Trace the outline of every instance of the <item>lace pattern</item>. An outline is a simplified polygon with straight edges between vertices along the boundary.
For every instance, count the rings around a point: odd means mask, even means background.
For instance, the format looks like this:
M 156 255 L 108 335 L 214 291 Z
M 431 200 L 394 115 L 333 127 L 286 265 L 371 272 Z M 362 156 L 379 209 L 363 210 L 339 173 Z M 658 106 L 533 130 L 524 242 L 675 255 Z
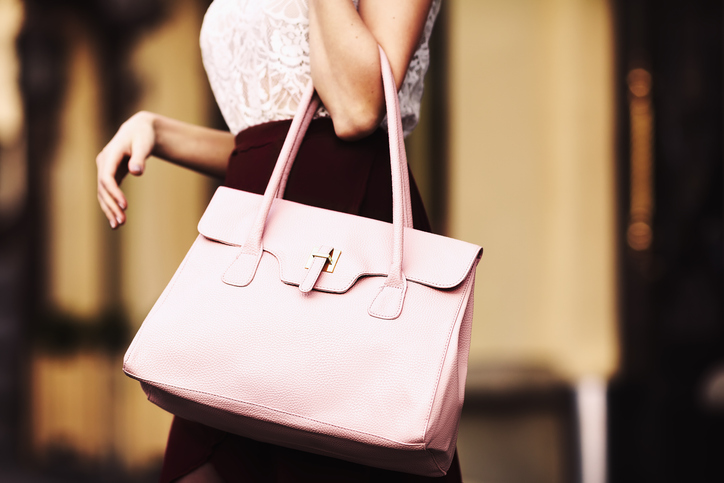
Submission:
M 293 118 L 300 98 L 310 79 L 308 28 L 309 23 L 307 0 L 214 0 L 207 11 L 201 30 L 200 41 L 203 61 L 213 93 L 229 128 L 235 134 L 247 127 L 270 121 Z M 412 59 L 399 93 L 403 127 L 407 136 L 418 122 L 425 74 L 429 64 L 428 42 L 441 0 L 434 0 L 417 49 Z M 317 115 L 326 117 L 330 115 L 321 107 Z M 353 0 L 356 6 L 360 0 Z

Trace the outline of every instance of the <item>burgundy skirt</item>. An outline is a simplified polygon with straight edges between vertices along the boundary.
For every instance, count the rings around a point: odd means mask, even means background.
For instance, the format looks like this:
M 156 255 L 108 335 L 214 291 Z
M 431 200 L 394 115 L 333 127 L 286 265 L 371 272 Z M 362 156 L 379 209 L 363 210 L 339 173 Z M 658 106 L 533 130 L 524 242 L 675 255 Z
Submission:
M 225 482 L 280 483 L 330 483 L 334 482 L 369 483 L 406 482 L 413 483 L 436 482 L 445 483 L 462 482 L 457 454 L 447 475 L 439 478 L 429 478 L 378 469 L 331 458 L 259 442 L 180 418 L 175 416 L 170 431 L 160 482 L 169 483 L 210 461 Z M 360 141 L 344 142 L 335 135 L 331 120 L 324 118 L 312 121 L 290 173 L 284 198 L 305 204 L 392 222 L 392 194 L 387 132 L 381 129 Z M 276 121 L 248 128 L 237 135 L 235 148 L 231 155 L 224 184 L 233 188 L 261 194 L 267 185 L 291 121 Z M 416 229 L 431 231 L 418 189 L 410 176 L 413 223 Z

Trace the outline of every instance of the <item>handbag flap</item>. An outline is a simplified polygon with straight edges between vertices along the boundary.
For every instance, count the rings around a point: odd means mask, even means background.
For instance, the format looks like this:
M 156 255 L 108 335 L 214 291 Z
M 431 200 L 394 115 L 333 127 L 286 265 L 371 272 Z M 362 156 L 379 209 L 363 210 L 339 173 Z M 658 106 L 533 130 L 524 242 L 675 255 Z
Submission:
M 304 269 L 313 251 L 320 246 L 331 246 L 341 254 L 332 273 L 322 272 L 314 288 L 318 290 L 341 293 L 347 291 L 358 278 L 365 276 L 386 276 L 390 267 L 393 241 L 393 225 L 386 222 L 305 205 L 282 199 L 275 199 L 268 217 L 263 237 L 263 250 L 271 254 L 279 261 L 281 281 L 298 286 L 304 279 L 308 270 Z M 454 288 L 464 280 L 482 253 L 481 247 L 462 241 L 422 231 L 406 228 L 404 236 L 404 255 L 402 268 L 407 280 L 442 289 Z M 262 199 L 261 195 L 221 186 L 214 195 L 198 225 L 199 233 L 208 239 L 232 246 L 242 246 L 253 223 Z

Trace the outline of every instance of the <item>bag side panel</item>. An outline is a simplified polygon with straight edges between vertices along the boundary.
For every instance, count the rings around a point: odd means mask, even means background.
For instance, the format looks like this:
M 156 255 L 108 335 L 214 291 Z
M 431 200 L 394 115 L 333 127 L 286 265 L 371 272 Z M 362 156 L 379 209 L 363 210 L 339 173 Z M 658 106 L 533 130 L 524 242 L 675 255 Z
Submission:
M 472 327 L 474 284 L 475 272 L 474 267 L 465 283 L 466 289 L 466 295 L 462 302 L 458 320 L 451 335 L 447 353 L 441 371 L 439 384 L 431 410 L 425 438 L 427 446 L 441 466 L 448 469 L 454 455 L 461 412 L 463 405 Z

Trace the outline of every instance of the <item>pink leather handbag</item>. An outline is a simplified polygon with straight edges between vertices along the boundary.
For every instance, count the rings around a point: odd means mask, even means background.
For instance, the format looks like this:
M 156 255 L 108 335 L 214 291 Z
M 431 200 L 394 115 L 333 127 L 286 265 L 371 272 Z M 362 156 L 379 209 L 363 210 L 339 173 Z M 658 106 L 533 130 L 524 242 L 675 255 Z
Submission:
M 454 454 L 465 385 L 472 319 L 475 269 L 483 251 L 479 246 L 413 229 L 406 161 L 395 83 L 384 52 L 380 51 L 389 125 L 394 206 L 392 224 L 281 200 L 292 161 L 317 106 L 311 86 L 302 100 L 264 196 L 221 187 L 216 192 L 198 226 L 200 234 L 133 340 L 124 358 L 124 372 L 140 382 L 150 401 L 177 415 L 253 439 L 387 469 L 428 476 L 445 476 Z

